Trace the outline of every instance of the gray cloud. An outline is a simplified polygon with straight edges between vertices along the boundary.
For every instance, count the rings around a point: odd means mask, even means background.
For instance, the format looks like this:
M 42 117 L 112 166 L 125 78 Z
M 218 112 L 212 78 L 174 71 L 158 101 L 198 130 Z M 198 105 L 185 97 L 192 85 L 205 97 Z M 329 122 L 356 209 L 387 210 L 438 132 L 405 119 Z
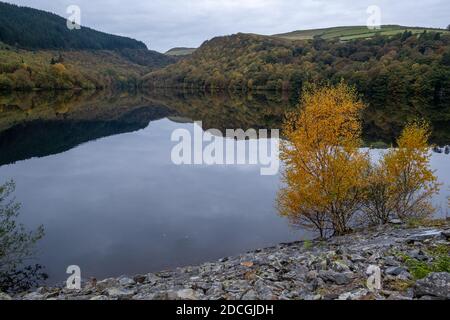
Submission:
M 197 47 L 204 41 L 215 36 L 244 32 L 271 34 L 303 29 L 348 25 L 364 25 L 368 17 L 366 10 L 369 5 L 378 5 L 382 9 L 382 24 L 399 24 L 411 26 L 445 27 L 449 24 L 450 2 L 446 0 L 426 0 L 413 2 L 406 0 L 391 1 L 385 0 L 338 0 L 334 1 L 318 0 L 151 0 L 147 1 L 141 0 L 5 0 L 9 2 L 53 12 L 66 17 L 66 8 L 73 4 L 80 6 L 82 13 L 82 24 L 105 32 L 127 36 L 144 41 L 152 50 L 165 51 L 176 46 Z

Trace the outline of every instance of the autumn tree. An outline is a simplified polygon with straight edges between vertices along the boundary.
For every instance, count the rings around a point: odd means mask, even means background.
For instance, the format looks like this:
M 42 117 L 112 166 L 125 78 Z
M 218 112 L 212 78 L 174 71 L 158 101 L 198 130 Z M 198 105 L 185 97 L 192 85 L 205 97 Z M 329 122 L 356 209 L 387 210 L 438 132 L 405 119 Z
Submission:
M 439 190 L 437 178 L 430 167 L 430 159 L 431 155 L 428 140 L 431 134 L 428 124 L 422 121 L 417 121 L 407 124 L 397 142 L 397 147 L 386 152 L 378 164 L 374 165 L 368 177 L 369 182 L 367 186 L 367 200 L 364 207 L 364 211 L 372 223 L 386 223 L 395 217 L 404 220 L 411 218 L 422 218 L 432 214 L 435 210 L 431 203 L 431 199 Z
M 303 93 L 299 109 L 287 115 L 283 131 L 286 140 L 282 143 L 281 158 L 285 164 L 283 175 L 284 186 L 280 191 L 278 197 L 278 206 L 280 214 L 287 217 L 295 224 L 314 229 L 319 231 L 322 237 L 333 235 L 341 235 L 350 231 L 350 225 L 353 218 L 360 209 L 363 193 L 364 181 L 363 176 L 369 165 L 368 154 L 359 150 L 360 145 L 361 127 L 360 114 L 364 106 L 353 89 L 342 82 L 336 86 L 329 86 L 312 88 L 307 90 Z

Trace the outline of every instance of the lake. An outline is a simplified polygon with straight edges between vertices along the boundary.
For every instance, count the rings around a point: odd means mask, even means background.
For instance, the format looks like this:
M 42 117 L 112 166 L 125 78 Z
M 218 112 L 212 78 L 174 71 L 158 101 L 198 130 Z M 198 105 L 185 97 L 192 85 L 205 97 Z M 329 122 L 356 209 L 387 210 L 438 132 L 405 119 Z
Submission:
M 204 129 L 218 129 L 279 128 L 285 111 L 296 104 L 296 98 L 267 93 L 250 95 L 204 95 L 182 92 L 163 91 L 159 92 L 77 92 L 17 93 L 0 96 L 0 183 L 12 178 L 16 183 L 16 198 L 22 205 L 20 219 L 29 229 L 44 225 L 46 235 L 40 242 L 35 262 L 44 265 L 51 284 L 66 279 L 66 268 L 70 265 L 80 265 L 83 278 L 103 278 L 125 274 L 139 274 L 209 261 L 254 249 L 311 237 L 309 233 L 291 227 L 286 220 L 278 216 L 275 206 L 275 198 L 280 185 L 279 176 L 262 176 L 258 165 L 177 166 L 171 160 L 171 150 L 177 144 L 170 139 L 175 129 L 193 130 L 193 120 L 202 120 Z M 387 114 L 381 108 L 371 108 L 365 116 L 365 143 L 373 146 L 390 145 L 400 130 L 404 120 L 410 118 L 413 113 L 396 110 Z M 445 216 L 450 176 L 450 155 L 434 153 L 431 164 L 444 184 L 441 194 L 434 199 L 440 216 Z M 441 145 L 450 144 L 448 120 L 436 115 L 433 122 L 433 141 Z

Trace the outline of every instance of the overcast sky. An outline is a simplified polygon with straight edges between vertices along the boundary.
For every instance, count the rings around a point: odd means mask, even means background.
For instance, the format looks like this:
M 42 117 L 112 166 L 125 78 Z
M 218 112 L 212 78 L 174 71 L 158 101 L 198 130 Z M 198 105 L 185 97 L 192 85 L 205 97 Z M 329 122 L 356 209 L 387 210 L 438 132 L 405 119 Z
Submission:
M 365 25 L 369 15 L 365 12 L 370 5 L 378 5 L 381 9 L 382 24 L 395 24 L 444 28 L 450 24 L 450 0 L 422 0 L 418 1 L 404 0 L 331 0 L 327 1 L 323 0 L 1 0 L 8 2 L 50 11 L 67 18 L 66 8 L 70 5 L 78 5 L 81 9 L 81 24 L 109 33 L 127 36 L 143 41 L 151 49 L 163 52 L 173 47 L 198 47 L 202 42 L 215 36 L 243 32 L 265 34 L 272 34 L 312 28 L 349 25 Z

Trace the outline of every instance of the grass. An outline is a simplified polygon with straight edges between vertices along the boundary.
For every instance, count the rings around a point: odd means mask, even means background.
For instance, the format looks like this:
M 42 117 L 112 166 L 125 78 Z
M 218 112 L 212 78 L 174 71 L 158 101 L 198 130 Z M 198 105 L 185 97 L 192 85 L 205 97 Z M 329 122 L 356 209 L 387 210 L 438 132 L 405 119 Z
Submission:
M 394 25 L 386 25 L 377 30 L 371 30 L 364 26 L 353 26 L 339 27 L 305 30 L 300 30 L 282 34 L 272 35 L 275 37 L 293 40 L 303 40 L 312 39 L 317 36 L 323 39 L 338 39 L 342 41 L 346 41 L 363 38 L 371 38 L 377 35 L 390 36 L 402 33 L 407 30 L 412 32 L 414 34 L 421 33 L 426 30 L 427 31 L 450 33 L 450 31 L 442 29 L 415 27 L 410 27 Z
M 448 223 L 446 219 L 440 219 L 420 218 L 412 218 L 407 221 L 407 227 L 413 229 L 421 227 L 431 228 L 438 227 L 444 227 L 448 225 Z
M 416 281 L 427 277 L 430 273 L 439 272 L 450 272 L 450 247 L 447 245 L 440 245 L 436 247 L 428 250 L 427 249 L 427 254 L 433 258 L 431 262 L 420 261 L 405 254 L 400 254 L 400 256 L 404 261 L 409 271 Z

